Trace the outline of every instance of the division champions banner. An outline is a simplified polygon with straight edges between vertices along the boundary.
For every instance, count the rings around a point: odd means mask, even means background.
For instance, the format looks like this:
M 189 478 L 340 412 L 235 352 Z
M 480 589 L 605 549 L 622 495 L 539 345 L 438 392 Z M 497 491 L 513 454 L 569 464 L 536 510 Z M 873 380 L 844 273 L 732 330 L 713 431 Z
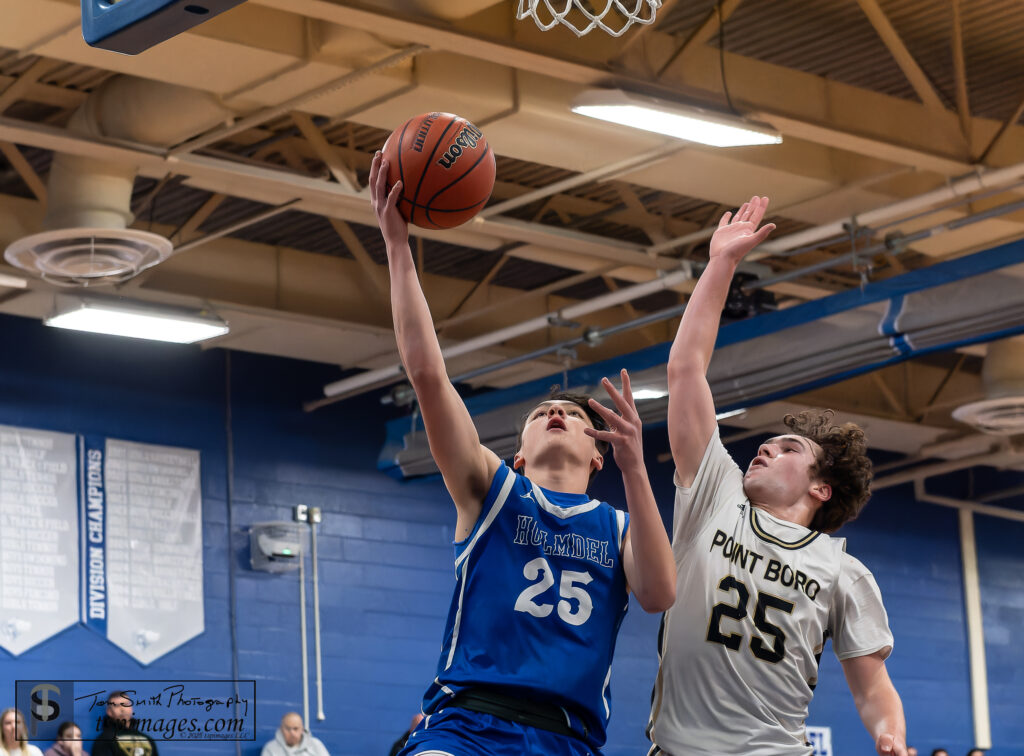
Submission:
M 143 664 L 147 665 L 204 631 L 202 533 L 199 451 L 85 436 L 81 455 L 82 589 L 82 622 Z

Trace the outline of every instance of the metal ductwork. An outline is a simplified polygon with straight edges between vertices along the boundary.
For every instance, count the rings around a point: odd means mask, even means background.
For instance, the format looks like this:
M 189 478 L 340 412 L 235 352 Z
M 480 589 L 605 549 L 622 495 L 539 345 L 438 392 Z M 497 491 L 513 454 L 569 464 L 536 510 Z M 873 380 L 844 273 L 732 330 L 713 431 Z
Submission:
M 748 408 L 921 355 L 1024 331 L 1024 242 L 1016 242 L 841 293 L 722 327 L 707 376 L 718 410 Z M 516 422 L 523 411 L 545 397 L 551 384 L 559 382 L 560 376 L 553 376 L 470 399 L 466 402 L 483 440 L 500 455 L 515 445 Z M 1001 433 L 1024 433 L 1024 336 L 998 342 L 990 354 L 991 392 L 1001 391 L 1000 415 Z M 633 387 L 666 390 L 665 366 L 671 345 L 668 341 L 603 363 L 593 363 L 568 372 L 567 378 L 575 391 L 597 392 L 601 375 L 615 375 L 621 367 L 629 368 Z M 404 476 L 434 473 L 425 432 L 405 418 L 389 422 L 389 436 L 379 460 L 379 468 Z M 645 425 L 665 419 L 668 399 L 644 401 L 638 408 Z
M 985 433 L 1001 435 L 1014 435 L 1024 433 L 1024 336 L 1015 336 L 989 344 L 982 368 L 982 379 L 987 399 L 963 405 L 952 412 L 954 418 Z
M 167 258 L 172 252 L 172 242 L 158 234 L 128 228 L 134 219 L 130 207 L 137 166 L 98 159 L 56 153 L 48 177 L 48 202 L 42 232 L 19 239 L 7 247 L 4 256 L 9 263 L 51 283 L 62 286 L 81 287 L 115 283 L 128 279 Z M 115 76 L 93 91 L 67 124 L 70 131 L 99 140 L 126 140 L 163 149 L 182 142 L 234 116 L 213 94 L 174 85 L 127 76 Z

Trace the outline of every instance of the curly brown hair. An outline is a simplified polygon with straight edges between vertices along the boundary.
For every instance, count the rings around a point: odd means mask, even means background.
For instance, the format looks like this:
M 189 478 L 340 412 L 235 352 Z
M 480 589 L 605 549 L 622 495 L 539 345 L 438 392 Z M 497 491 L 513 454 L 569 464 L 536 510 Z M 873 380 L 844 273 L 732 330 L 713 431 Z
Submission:
M 814 441 L 823 449 L 811 472 L 812 477 L 831 485 L 832 495 L 817 511 L 810 525 L 812 529 L 832 534 L 846 523 L 855 519 L 869 499 L 873 465 L 867 456 L 867 445 L 864 431 L 854 423 L 833 424 L 834 411 L 830 410 L 813 410 L 784 416 L 783 423 L 794 433 Z

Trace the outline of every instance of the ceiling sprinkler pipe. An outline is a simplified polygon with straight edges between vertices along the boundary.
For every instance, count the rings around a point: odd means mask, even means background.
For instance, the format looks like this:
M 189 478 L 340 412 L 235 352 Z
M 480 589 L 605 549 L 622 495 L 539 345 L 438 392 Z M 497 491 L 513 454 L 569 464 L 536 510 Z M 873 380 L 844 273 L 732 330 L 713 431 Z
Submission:
M 754 259 L 783 252 L 793 248 L 811 244 L 831 237 L 843 234 L 847 225 L 853 223 L 859 226 L 870 226 L 895 218 L 914 213 L 924 208 L 981 190 L 1002 187 L 1024 179 L 1024 163 L 1018 163 L 1006 168 L 979 172 L 952 182 L 945 187 L 862 213 L 855 216 L 819 226 L 762 243 L 749 259 Z
M 675 271 L 647 282 L 623 288 L 499 330 L 473 338 L 442 350 L 442 356 L 446 360 L 504 342 L 516 337 L 548 327 L 552 317 L 568 320 L 637 299 L 684 282 L 692 276 L 690 268 Z M 400 377 L 404 372 L 400 363 L 386 367 L 368 371 L 326 385 L 323 390 L 326 397 L 332 397 L 344 394 L 351 394 L 381 382 Z
M 908 244 L 975 223 L 1024 209 L 1024 200 L 1009 203 L 984 211 L 905 235 L 893 233 L 886 237 L 885 241 L 860 249 L 856 249 L 838 256 L 786 272 L 780 275 L 751 282 L 743 287 L 744 292 L 764 288 L 814 272 L 834 267 L 858 258 L 867 259 L 876 254 L 887 251 L 898 254 L 906 250 Z
M 589 328 L 580 336 L 493 364 L 484 366 L 451 378 L 456 383 L 465 381 L 550 354 L 566 348 L 570 348 L 583 344 L 594 346 L 609 336 L 681 315 L 685 308 L 685 303 L 651 313 L 605 329 Z

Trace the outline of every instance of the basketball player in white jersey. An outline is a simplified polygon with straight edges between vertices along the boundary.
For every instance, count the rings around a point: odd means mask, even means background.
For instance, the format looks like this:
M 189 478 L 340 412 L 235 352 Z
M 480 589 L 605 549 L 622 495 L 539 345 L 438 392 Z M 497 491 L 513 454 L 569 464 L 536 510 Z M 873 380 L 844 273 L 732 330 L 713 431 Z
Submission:
M 668 431 L 676 472 L 673 548 L 677 567 L 677 601 L 664 617 L 660 645 L 661 664 L 655 686 L 648 734 L 653 743 L 649 756 L 729 755 L 758 756 L 808 756 L 813 751 L 806 739 L 805 720 L 817 678 L 819 661 L 825 641 L 831 637 L 859 713 L 880 755 L 906 756 L 905 723 L 901 702 L 884 665 L 893 643 L 878 587 L 868 569 L 844 551 L 845 541 L 827 535 L 855 516 L 868 499 L 871 473 L 863 432 L 855 425 L 832 426 L 831 411 L 785 418 L 791 432 L 766 440 L 744 474 L 720 442 L 713 400 L 706 376 L 729 286 L 739 261 L 775 228 L 771 223 L 758 230 L 769 200 L 754 197 L 732 217 L 726 213 L 711 241 L 709 262 L 690 298 L 670 353 Z
M 387 163 L 378 152 L 370 168 L 371 199 L 387 249 L 396 340 L 406 373 L 415 391 L 431 451 L 456 508 L 455 585 L 436 676 L 423 698 L 424 720 L 413 730 L 402 753 L 406 756 L 599 756 L 611 710 L 610 669 L 615 641 L 631 590 L 644 610 L 662 612 L 670 606 L 675 597 L 675 572 L 670 544 L 655 503 L 643 459 L 640 423 L 625 370 L 621 393 L 606 378 L 603 382 L 619 413 L 578 395 L 562 395 L 541 403 L 527 415 L 511 468 L 481 443 L 469 412 L 451 383 L 409 247 L 407 225 L 396 208 L 401 182 L 386 193 Z M 585 495 L 591 478 L 601 467 L 609 443 L 623 478 L 628 514 Z

